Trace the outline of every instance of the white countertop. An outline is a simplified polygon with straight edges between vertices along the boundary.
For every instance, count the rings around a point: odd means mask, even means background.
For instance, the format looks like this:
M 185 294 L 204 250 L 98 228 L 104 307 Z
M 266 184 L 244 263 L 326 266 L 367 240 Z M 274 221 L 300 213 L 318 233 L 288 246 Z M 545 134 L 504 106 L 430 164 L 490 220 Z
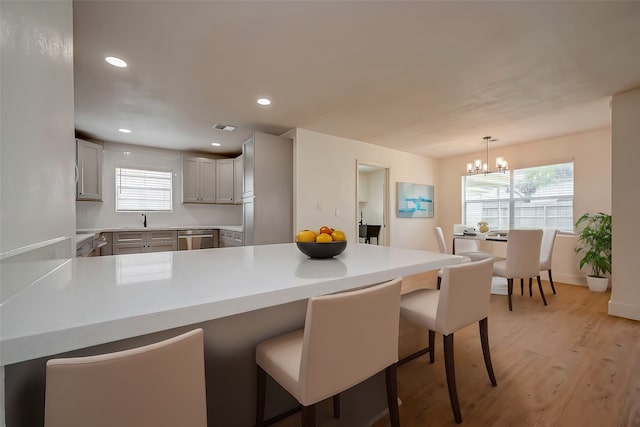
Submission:
M 74 258 L 18 293 L 0 305 L 0 363 L 4 365 L 90 346 L 205 321 L 388 280 L 397 277 L 437 269 L 460 262 L 461 257 L 430 252 L 363 244 L 349 244 L 345 252 L 333 259 L 313 260 L 300 253 L 294 243 L 285 244 L 82 258 Z
M 83 242 L 94 237 L 95 235 L 95 233 L 80 233 L 76 234 L 76 245 L 78 245 Z
M 221 229 L 242 232 L 244 227 L 241 225 L 199 225 L 195 226 L 191 225 L 189 226 L 163 226 L 145 227 L 141 226 L 129 227 L 110 227 L 86 229 L 79 229 L 75 231 L 79 234 L 90 233 L 110 232 L 131 231 L 146 231 L 169 230 L 187 230 L 192 229 L 196 230 L 203 229 Z

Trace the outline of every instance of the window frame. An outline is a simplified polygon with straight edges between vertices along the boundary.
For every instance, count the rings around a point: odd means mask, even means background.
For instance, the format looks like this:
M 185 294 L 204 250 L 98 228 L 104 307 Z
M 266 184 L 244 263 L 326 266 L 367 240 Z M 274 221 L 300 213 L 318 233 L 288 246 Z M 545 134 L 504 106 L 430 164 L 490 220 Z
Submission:
M 468 178 L 472 178 L 476 175 L 463 175 L 461 189 L 462 223 L 473 225 L 477 220 L 469 218 L 470 214 L 469 207 L 477 203 L 481 208 L 481 212 L 492 208 L 485 205 L 493 203 L 498 205 L 492 209 L 498 209 L 497 216 L 489 216 L 483 215 L 478 221 L 488 221 L 492 229 L 506 230 L 516 228 L 529 228 L 533 225 L 522 225 L 517 223 L 526 222 L 527 218 L 544 221 L 543 227 L 553 227 L 564 231 L 573 232 L 573 225 L 575 221 L 574 205 L 575 199 L 575 165 L 574 160 L 569 161 L 519 168 L 502 172 L 482 173 L 478 175 L 496 177 L 496 186 L 503 185 L 507 187 L 507 197 L 501 196 L 502 191 L 499 187 L 495 198 L 467 200 Z M 555 166 L 564 167 L 570 165 L 571 175 L 570 195 L 560 193 L 556 195 L 536 195 L 536 193 L 527 196 L 515 195 L 515 180 L 518 173 Z M 559 204 L 550 206 L 542 204 L 532 207 L 545 210 L 544 216 L 530 216 L 516 215 L 517 211 L 524 207 L 517 204 L 549 200 L 554 198 Z M 555 208 L 562 209 L 567 201 L 570 201 L 571 215 L 569 219 L 566 215 L 549 215 L 546 210 Z M 501 184 L 498 180 L 500 176 L 506 176 L 508 184 Z M 549 224 L 549 219 L 557 218 L 556 224 Z M 507 215 L 501 215 L 503 209 L 507 209 Z M 491 219 L 497 219 L 497 226 Z M 568 223 L 562 225 L 563 220 Z M 532 227 L 540 227 L 539 224 Z M 486 188 L 490 188 L 488 184 Z
M 154 168 L 145 166 L 119 165 L 114 167 L 114 209 L 116 213 L 139 212 L 147 212 L 170 213 L 174 211 L 174 189 L 175 181 L 174 179 L 175 171 L 170 169 Z M 149 206 L 136 206 L 132 209 L 119 209 L 119 191 L 120 187 L 119 182 L 119 170 L 129 170 L 156 173 L 161 173 L 166 174 L 169 181 L 169 187 L 162 187 L 163 191 L 169 191 L 168 205 L 169 205 L 167 209 L 161 209 L 149 208 Z

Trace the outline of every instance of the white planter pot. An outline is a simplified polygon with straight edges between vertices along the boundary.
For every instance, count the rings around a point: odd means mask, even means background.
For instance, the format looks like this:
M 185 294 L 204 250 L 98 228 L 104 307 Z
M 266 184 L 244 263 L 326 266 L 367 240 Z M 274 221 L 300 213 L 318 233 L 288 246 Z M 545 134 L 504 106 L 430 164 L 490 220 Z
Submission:
M 603 292 L 607 290 L 609 279 L 608 277 L 603 278 L 590 276 L 587 276 L 587 283 L 590 290 L 594 292 Z

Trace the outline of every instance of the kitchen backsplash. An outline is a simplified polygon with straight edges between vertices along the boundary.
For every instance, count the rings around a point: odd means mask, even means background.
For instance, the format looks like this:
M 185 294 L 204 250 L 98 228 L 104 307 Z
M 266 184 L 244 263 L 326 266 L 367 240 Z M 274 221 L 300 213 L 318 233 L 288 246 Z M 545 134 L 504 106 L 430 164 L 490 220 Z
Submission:
M 87 201 L 76 201 L 76 229 L 97 228 L 128 227 L 142 226 L 142 217 L 139 212 L 115 212 L 115 167 L 145 168 L 173 171 L 173 212 L 146 212 L 149 227 L 165 226 L 204 225 L 238 225 L 242 223 L 242 205 L 232 205 L 182 204 L 182 152 L 176 151 L 106 142 L 104 146 L 102 176 L 102 190 L 103 202 Z

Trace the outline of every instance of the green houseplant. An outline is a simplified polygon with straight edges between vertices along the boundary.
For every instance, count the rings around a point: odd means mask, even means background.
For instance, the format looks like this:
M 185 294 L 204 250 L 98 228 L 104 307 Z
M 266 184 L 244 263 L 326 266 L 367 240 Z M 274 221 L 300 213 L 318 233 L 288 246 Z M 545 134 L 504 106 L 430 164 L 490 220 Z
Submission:
M 612 260 L 611 251 L 612 229 L 611 224 L 611 215 L 603 213 L 591 214 L 585 213 L 576 221 L 575 225 L 578 232 L 578 245 L 575 250 L 577 254 L 582 254 L 578 267 L 582 268 L 586 265 L 591 266 L 591 274 L 587 275 L 587 282 L 591 290 L 596 291 L 603 291 L 607 289 L 609 279 L 607 275 L 611 273 Z

